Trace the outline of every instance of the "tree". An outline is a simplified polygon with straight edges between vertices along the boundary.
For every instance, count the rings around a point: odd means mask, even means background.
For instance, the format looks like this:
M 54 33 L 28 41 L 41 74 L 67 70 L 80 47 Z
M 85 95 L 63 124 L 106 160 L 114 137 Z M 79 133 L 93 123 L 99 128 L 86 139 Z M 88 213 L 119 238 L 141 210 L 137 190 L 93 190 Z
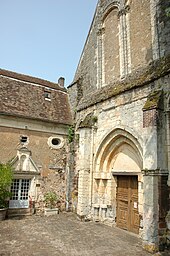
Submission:
M 10 188 L 12 182 L 13 176 L 12 170 L 10 165 L 8 164 L 4 164 L 0 163 L 0 208 L 4 208 L 8 207 L 8 200 L 11 195 Z

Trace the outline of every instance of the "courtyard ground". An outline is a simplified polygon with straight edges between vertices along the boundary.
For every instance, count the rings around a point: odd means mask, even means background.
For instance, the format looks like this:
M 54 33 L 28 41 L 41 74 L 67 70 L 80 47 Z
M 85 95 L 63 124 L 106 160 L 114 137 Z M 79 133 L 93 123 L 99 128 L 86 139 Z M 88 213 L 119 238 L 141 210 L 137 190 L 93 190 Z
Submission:
M 135 235 L 117 228 L 109 227 L 100 223 L 88 222 L 83 222 L 77 219 L 76 215 L 69 213 L 61 213 L 53 217 L 44 217 L 34 216 L 21 219 L 11 219 L 0 222 L 0 256 L 74 256 L 144 256 L 151 255 L 143 250 L 141 244 L 141 240 Z

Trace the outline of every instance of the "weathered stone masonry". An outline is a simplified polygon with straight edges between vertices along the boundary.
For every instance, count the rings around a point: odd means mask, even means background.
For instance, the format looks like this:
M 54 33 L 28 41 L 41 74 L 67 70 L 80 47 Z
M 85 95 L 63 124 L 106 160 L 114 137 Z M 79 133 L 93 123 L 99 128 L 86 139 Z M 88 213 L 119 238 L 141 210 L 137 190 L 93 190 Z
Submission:
M 79 136 L 79 146 L 76 153 L 76 170 L 79 174 L 77 213 L 81 216 L 104 222 L 110 225 L 116 225 L 138 234 L 142 237 L 144 247 L 150 251 L 155 251 L 167 245 L 169 240 L 169 207 L 168 203 L 169 197 L 168 191 L 169 179 L 169 108 L 170 86 L 170 62 L 169 49 L 170 23 L 165 11 L 170 4 L 164 1 L 112 1 L 106 0 L 98 2 L 94 17 L 75 76 L 73 84 L 68 87 L 70 99 L 75 118 L 76 132 Z
M 136 233 L 142 238 L 144 248 L 149 251 L 154 252 L 169 246 L 170 234 L 170 18 L 166 14 L 166 10 L 170 5 L 169 1 L 157 0 L 99 0 L 93 20 L 77 69 L 73 82 L 68 88 L 69 98 L 64 85 L 64 79 L 60 78 L 57 84 L 40 79 L 0 69 L 0 149 L 0 162 L 10 161 L 14 170 L 13 196 L 10 201 L 11 214 L 15 214 L 17 210 L 22 212 L 23 208 L 34 210 L 40 215 L 44 207 L 44 194 L 48 191 L 54 191 L 59 195 L 62 209 L 75 211 L 80 217 L 98 221 Z

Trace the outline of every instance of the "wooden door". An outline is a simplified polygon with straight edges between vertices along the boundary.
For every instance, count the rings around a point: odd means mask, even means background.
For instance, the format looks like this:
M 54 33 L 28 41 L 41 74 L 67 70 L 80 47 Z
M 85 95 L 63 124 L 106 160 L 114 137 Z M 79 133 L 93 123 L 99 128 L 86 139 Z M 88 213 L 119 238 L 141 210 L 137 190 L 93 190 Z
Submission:
M 118 176 L 117 179 L 117 226 L 121 228 L 132 232 L 137 233 L 139 232 L 139 224 L 138 203 L 138 180 L 137 176 Z

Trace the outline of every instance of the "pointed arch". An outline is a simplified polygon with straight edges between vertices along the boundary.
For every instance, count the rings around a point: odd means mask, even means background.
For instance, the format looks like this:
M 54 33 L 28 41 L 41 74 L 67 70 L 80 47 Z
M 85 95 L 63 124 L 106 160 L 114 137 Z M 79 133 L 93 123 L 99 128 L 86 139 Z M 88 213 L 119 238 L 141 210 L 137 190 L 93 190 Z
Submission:
M 124 166 L 123 163 L 120 168 L 122 170 L 126 169 L 127 167 L 127 172 L 130 168 L 130 166 L 128 166 L 128 163 L 133 167 L 132 170 L 136 169 L 138 171 L 142 169 L 143 162 L 142 159 L 142 148 L 137 138 L 127 131 L 119 128 L 117 128 L 109 133 L 102 141 L 99 146 L 96 153 L 94 163 L 94 168 L 95 168 L 94 172 L 110 172 L 114 167 L 116 165 L 115 169 L 121 161 L 125 161 L 125 162 Z M 123 165 L 123 169 L 122 168 Z

